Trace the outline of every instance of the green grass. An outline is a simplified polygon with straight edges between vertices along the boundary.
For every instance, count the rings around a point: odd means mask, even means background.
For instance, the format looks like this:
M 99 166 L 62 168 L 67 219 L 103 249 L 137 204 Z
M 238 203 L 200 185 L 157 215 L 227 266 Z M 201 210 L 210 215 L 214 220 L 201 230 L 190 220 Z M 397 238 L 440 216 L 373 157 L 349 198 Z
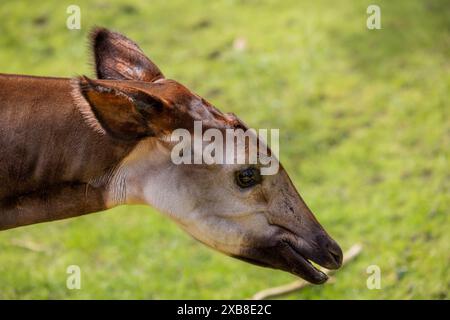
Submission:
M 92 74 L 86 36 L 93 25 L 107 26 L 130 36 L 158 63 L 166 75 L 180 81 L 212 102 L 222 110 L 235 112 L 252 127 L 280 128 L 281 160 L 301 193 L 324 226 L 345 249 L 358 241 L 365 247 L 359 258 L 337 273 L 332 283 L 308 288 L 285 297 L 291 299 L 449 299 L 450 285 L 450 169 L 450 72 L 450 6 L 448 1 L 340 1 L 213 1 L 134 1 L 132 5 L 121 1 L 76 1 L 82 9 L 82 30 L 70 31 L 65 28 L 66 7 L 74 1 L 21 2 L 4 0 L 0 8 L 0 72 L 10 73 L 65 76 Z M 252 266 L 212 251 L 193 240 L 155 210 L 143 207 L 121 207 L 107 212 L 70 220 L 19 228 L 0 233 L 0 298 L 52 298 L 56 299 L 103 298 L 169 298 L 245 298 L 266 287 L 283 284 L 296 279 L 287 273 Z M 382 29 L 370 31 L 366 27 L 366 7 L 374 2 L 382 9 Z M 72 264 L 80 265 L 82 272 L 82 290 L 66 289 L 66 267 Z M 378 264 L 382 273 L 382 290 L 367 290 L 366 267 Z M 244 51 L 233 50 L 234 38 L 246 39 L 247 45 Z

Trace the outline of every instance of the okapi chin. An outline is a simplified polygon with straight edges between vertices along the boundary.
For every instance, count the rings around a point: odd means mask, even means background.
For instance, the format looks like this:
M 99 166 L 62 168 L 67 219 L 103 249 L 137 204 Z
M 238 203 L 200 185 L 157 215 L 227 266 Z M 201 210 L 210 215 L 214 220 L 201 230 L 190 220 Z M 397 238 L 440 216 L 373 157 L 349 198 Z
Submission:
M 317 284 L 325 282 L 328 277 L 312 265 L 310 261 L 331 269 L 339 268 L 342 262 L 342 251 L 315 218 L 298 193 L 282 165 L 276 174 L 262 176 L 260 164 L 189 164 L 175 165 L 171 159 L 171 151 L 174 145 L 167 137 L 174 130 L 182 128 L 192 132 L 195 121 L 201 121 L 205 127 L 221 130 L 244 127 L 242 123 L 235 115 L 222 113 L 211 104 L 176 81 L 168 79 L 134 42 L 119 34 L 102 28 L 96 28 L 91 35 L 97 80 L 83 76 L 74 79 L 0 74 L 0 179 L 0 230 L 73 217 L 103 210 L 124 204 L 147 204 L 165 213 L 196 239 L 213 248 L 226 254 L 258 265 L 284 270 Z

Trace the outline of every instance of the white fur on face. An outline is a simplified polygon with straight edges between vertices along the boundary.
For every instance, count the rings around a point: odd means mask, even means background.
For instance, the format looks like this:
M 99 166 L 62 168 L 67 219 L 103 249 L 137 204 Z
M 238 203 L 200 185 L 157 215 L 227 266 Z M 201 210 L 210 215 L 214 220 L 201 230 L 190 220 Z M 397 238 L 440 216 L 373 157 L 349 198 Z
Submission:
M 147 204 L 152 206 L 171 217 L 186 231 L 197 239 L 211 247 L 228 254 L 238 254 L 242 248 L 248 246 L 250 239 L 269 237 L 274 230 L 269 225 L 265 212 L 267 208 L 267 203 L 260 201 L 257 190 L 241 192 L 236 186 L 234 180 L 234 172 L 240 165 L 176 165 L 172 163 L 170 156 L 170 149 L 164 142 L 153 139 L 148 139 L 141 142 L 137 146 L 123 162 L 111 181 L 108 196 L 108 202 L 111 207 L 120 204 Z M 125 199 L 118 200 L 117 194 L 122 194 L 118 189 L 125 188 Z

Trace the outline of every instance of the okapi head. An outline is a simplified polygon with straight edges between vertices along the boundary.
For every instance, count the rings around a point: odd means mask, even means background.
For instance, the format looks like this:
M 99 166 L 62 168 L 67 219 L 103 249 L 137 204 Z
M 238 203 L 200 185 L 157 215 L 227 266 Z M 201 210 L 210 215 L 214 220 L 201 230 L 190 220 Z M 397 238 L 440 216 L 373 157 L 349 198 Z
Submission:
M 261 175 L 261 164 L 175 164 L 170 157 L 175 144 L 168 138 L 174 130 L 182 128 L 193 134 L 194 121 L 202 121 L 203 127 L 217 129 L 222 132 L 227 129 L 246 129 L 245 125 L 234 115 L 222 113 L 205 100 L 176 81 L 167 79 L 156 65 L 150 61 L 136 44 L 122 35 L 103 29 L 97 29 L 91 34 L 98 80 L 81 77 L 73 81 L 73 95 L 85 119 L 93 129 L 102 135 L 107 135 L 135 144 L 134 148 L 109 178 L 108 207 L 126 203 L 143 203 L 151 205 L 169 215 L 185 230 L 195 238 L 209 246 L 228 255 L 259 265 L 284 270 L 317 284 L 325 282 L 328 277 L 312 265 L 310 260 L 331 270 L 340 267 L 342 260 L 342 251 L 336 242 L 328 235 L 301 198 L 286 172 L 281 166 L 277 173 L 272 175 Z M 248 146 L 243 152 L 249 152 Z

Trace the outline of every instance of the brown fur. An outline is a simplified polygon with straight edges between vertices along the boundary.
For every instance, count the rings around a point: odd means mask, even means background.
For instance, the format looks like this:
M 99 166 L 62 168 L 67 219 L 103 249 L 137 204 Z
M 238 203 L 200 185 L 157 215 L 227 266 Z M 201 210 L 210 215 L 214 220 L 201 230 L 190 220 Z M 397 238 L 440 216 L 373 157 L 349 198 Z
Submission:
M 71 96 L 70 79 L 51 78 L 9 75 L 0 75 L 0 151 L 0 175 L 2 182 L 0 186 L 0 202 L 4 208 L 0 211 L 0 230 L 22 225 L 58 219 L 83 214 L 85 210 L 97 211 L 105 208 L 98 192 L 93 191 L 97 188 L 90 185 L 95 179 L 108 173 L 132 150 L 136 142 L 122 141 L 106 135 L 100 135 L 90 129 L 82 117 Z M 39 198 L 42 199 L 43 208 L 33 206 Z M 52 191 L 62 196 L 51 197 Z M 62 192 L 63 188 L 68 192 L 66 197 Z M 78 211 L 77 206 L 86 209 Z M 72 202 L 66 200 L 73 196 Z M 15 214 L 18 219 L 13 223 Z

